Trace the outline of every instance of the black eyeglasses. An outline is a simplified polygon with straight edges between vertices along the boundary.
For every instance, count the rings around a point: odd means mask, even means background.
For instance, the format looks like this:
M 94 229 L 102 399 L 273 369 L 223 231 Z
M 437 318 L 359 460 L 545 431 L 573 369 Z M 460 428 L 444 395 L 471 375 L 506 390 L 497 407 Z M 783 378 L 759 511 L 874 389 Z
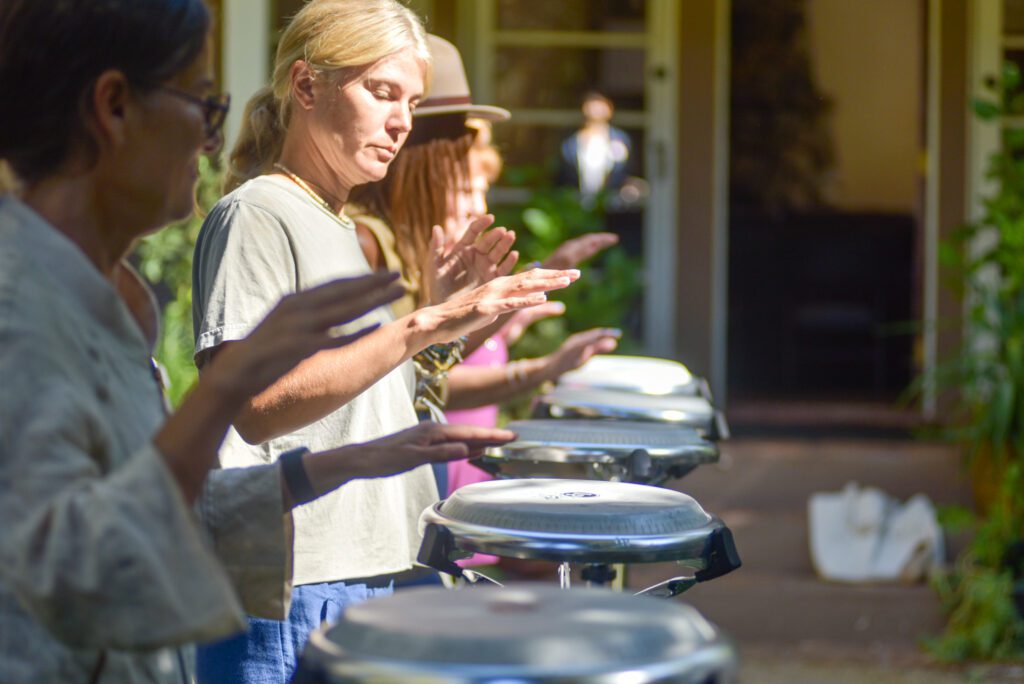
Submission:
M 230 107 L 230 94 L 211 95 L 204 99 L 192 94 L 163 85 L 160 90 L 194 104 L 202 108 L 204 116 L 204 130 L 207 140 L 213 140 L 218 136 L 223 126 Z

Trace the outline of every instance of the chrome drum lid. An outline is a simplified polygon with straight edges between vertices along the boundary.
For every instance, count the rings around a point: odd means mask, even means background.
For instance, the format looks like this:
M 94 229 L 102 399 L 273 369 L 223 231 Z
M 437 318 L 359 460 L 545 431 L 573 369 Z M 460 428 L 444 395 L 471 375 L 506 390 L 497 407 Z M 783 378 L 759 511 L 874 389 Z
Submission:
M 643 483 L 660 482 L 669 477 L 679 477 L 698 465 L 718 461 L 718 451 L 714 444 L 704 439 L 692 428 L 677 425 L 624 421 L 568 420 L 539 419 L 509 423 L 507 427 L 518 435 L 516 440 L 500 447 L 490 449 L 478 461 L 479 466 L 497 475 L 537 477 L 572 473 L 577 477 Z
M 674 361 L 659 358 L 623 355 L 596 355 L 579 368 L 564 374 L 557 380 L 560 386 L 577 389 L 602 389 L 656 395 L 697 395 L 702 393 L 702 382 L 691 374 L 685 365 Z
M 706 513 L 694 499 L 680 492 L 644 485 L 585 480 L 528 479 L 487 481 L 462 487 L 447 499 L 425 510 L 419 519 L 424 536 L 418 560 L 443 572 L 460 573 L 454 563 L 447 562 L 458 552 L 481 552 L 505 557 L 530 558 L 564 562 L 609 563 L 675 561 L 697 569 L 709 570 L 707 578 L 728 572 L 740 565 L 730 533 L 720 520 Z M 717 565 L 723 552 L 728 569 Z
M 733 682 L 737 668 L 735 651 L 729 642 L 694 609 L 684 604 L 593 589 L 563 591 L 551 586 L 515 585 L 504 589 L 483 587 L 453 591 L 436 588 L 413 589 L 348 607 L 336 626 L 313 633 L 295 681 L 340 682 L 409 682 L 454 683 L 513 682 L 680 683 Z
M 669 423 L 693 428 L 709 439 L 716 439 L 727 435 L 723 419 L 710 402 L 700 396 L 668 395 L 649 395 L 609 390 L 592 389 L 588 390 L 557 386 L 550 393 L 537 397 L 534 414 L 539 418 L 567 418 L 610 419 Z

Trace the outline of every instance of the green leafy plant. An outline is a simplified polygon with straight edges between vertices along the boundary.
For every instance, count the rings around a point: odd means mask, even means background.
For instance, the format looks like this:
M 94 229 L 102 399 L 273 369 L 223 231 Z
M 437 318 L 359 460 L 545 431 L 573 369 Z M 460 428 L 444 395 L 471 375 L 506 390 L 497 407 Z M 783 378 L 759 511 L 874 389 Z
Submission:
M 972 523 L 973 540 L 952 571 L 937 578 L 935 584 L 950 615 L 945 633 L 928 644 L 935 654 L 946 659 L 993 659 L 1024 658 L 1024 625 L 1011 600 L 1015 578 L 1006 560 L 1009 547 L 1024 537 L 1024 307 L 1024 129 L 1003 126 L 1000 148 L 990 157 L 987 175 L 994 189 L 982 202 L 983 211 L 978 220 L 963 227 L 939 252 L 943 265 L 956 276 L 953 281 L 966 304 L 965 340 L 960 352 L 923 381 L 933 383 L 937 389 L 956 391 L 955 411 L 947 435 L 965 446 L 980 514 Z M 1006 64 L 999 79 L 988 84 L 992 97 L 976 99 L 971 103 L 974 114 L 991 125 L 1003 125 L 1006 116 L 1024 111 L 1024 91 L 1020 69 L 1014 64 Z
M 189 218 L 165 228 L 142 240 L 135 250 L 134 259 L 141 274 L 154 286 L 163 305 L 161 332 L 155 353 L 156 358 L 166 372 L 168 381 L 167 392 L 173 406 L 178 406 L 197 380 L 197 371 L 193 362 L 192 291 L 191 271 L 194 245 L 202 223 L 202 214 L 219 199 L 222 182 L 222 172 L 218 165 L 206 157 L 200 157 L 200 178 L 196 195 L 197 210 Z
M 630 330 L 631 315 L 638 309 L 641 289 L 641 260 L 627 254 L 622 247 L 617 246 L 605 251 L 583 266 L 585 276 L 571 287 L 553 294 L 551 298 L 566 303 L 566 313 L 561 317 L 542 321 L 532 326 L 514 348 L 513 353 L 516 357 L 539 356 L 553 351 L 569 334 L 595 327 L 615 327 L 623 329 L 624 335 L 618 348 L 623 351 L 637 351 L 640 345 Z M 520 251 L 520 263 L 541 262 L 566 240 L 588 233 L 605 230 L 605 217 L 602 200 L 591 206 L 581 205 L 577 191 L 566 188 L 539 187 L 532 190 L 528 200 L 521 206 L 495 208 L 497 223 L 517 229 L 516 248 Z M 531 177 L 529 170 L 509 169 L 505 178 Z

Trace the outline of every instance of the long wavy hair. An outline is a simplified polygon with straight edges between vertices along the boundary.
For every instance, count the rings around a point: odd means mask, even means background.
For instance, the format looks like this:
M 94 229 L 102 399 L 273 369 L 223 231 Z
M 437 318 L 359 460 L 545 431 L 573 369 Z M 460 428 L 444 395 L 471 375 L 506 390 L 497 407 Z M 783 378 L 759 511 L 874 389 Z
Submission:
M 395 234 L 397 250 L 409 282 L 419 287 L 428 253 L 433 225 L 444 225 L 448 213 L 451 193 L 469 180 L 470 174 L 469 158 L 477 133 L 466 127 L 464 113 L 417 118 L 407 142 L 391 164 L 387 175 L 383 180 L 355 188 L 348 199 L 386 222 Z

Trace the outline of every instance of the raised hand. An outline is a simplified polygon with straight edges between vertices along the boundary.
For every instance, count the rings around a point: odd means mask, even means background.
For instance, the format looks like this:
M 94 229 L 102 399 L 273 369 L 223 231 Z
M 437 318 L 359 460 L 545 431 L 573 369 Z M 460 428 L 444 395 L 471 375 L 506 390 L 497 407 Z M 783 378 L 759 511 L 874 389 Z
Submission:
M 560 347 L 545 358 L 548 379 L 553 380 L 565 373 L 580 367 L 596 354 L 609 353 L 615 349 L 621 336 L 621 330 L 606 328 L 598 328 L 574 334 L 565 340 Z
M 544 261 L 543 266 L 547 268 L 558 269 L 564 269 L 573 268 L 607 248 L 618 243 L 619 239 L 616 234 L 605 232 L 590 233 L 569 240 L 563 243 Z
M 258 394 L 305 359 L 319 351 L 343 346 L 377 328 L 375 323 L 347 336 L 332 335 L 333 328 L 350 322 L 378 307 L 394 301 L 404 293 L 403 287 L 397 283 L 398 273 L 381 271 L 370 275 L 336 280 L 301 292 L 286 296 L 244 340 L 224 346 L 204 371 L 204 382 L 217 382 L 232 389 L 233 393 L 247 398 Z
M 429 343 L 447 342 L 491 324 L 501 315 L 547 302 L 546 292 L 565 288 L 580 277 L 578 270 L 562 270 L 534 269 L 513 275 L 498 277 L 481 286 L 467 292 L 458 294 L 440 305 L 420 309 L 416 314 L 423 329 L 431 331 Z
M 500 445 L 515 439 L 516 435 L 508 430 L 472 426 L 452 425 L 424 422 L 400 432 L 367 443 L 349 445 L 329 451 L 305 455 L 304 464 L 314 490 L 319 494 L 324 494 L 353 479 L 381 477 L 394 475 L 424 464 L 467 458 L 481 454 L 486 447 Z
M 518 252 L 510 250 L 515 240 L 515 233 L 502 227 L 497 227 L 487 230 L 494 222 L 493 215 L 484 215 L 472 221 L 459 239 L 450 245 L 446 243 L 444 231 L 441 226 L 434 226 L 429 250 L 430 258 L 424 270 L 424 284 L 427 300 L 434 304 L 439 304 L 457 294 L 480 286 L 494 278 L 510 274 L 518 259 Z
M 520 339 L 527 328 L 537 321 L 549 317 L 559 316 L 565 313 L 566 308 L 564 302 L 550 302 L 520 310 L 510 316 L 507 323 L 503 326 L 501 333 L 507 345 L 512 345 Z

